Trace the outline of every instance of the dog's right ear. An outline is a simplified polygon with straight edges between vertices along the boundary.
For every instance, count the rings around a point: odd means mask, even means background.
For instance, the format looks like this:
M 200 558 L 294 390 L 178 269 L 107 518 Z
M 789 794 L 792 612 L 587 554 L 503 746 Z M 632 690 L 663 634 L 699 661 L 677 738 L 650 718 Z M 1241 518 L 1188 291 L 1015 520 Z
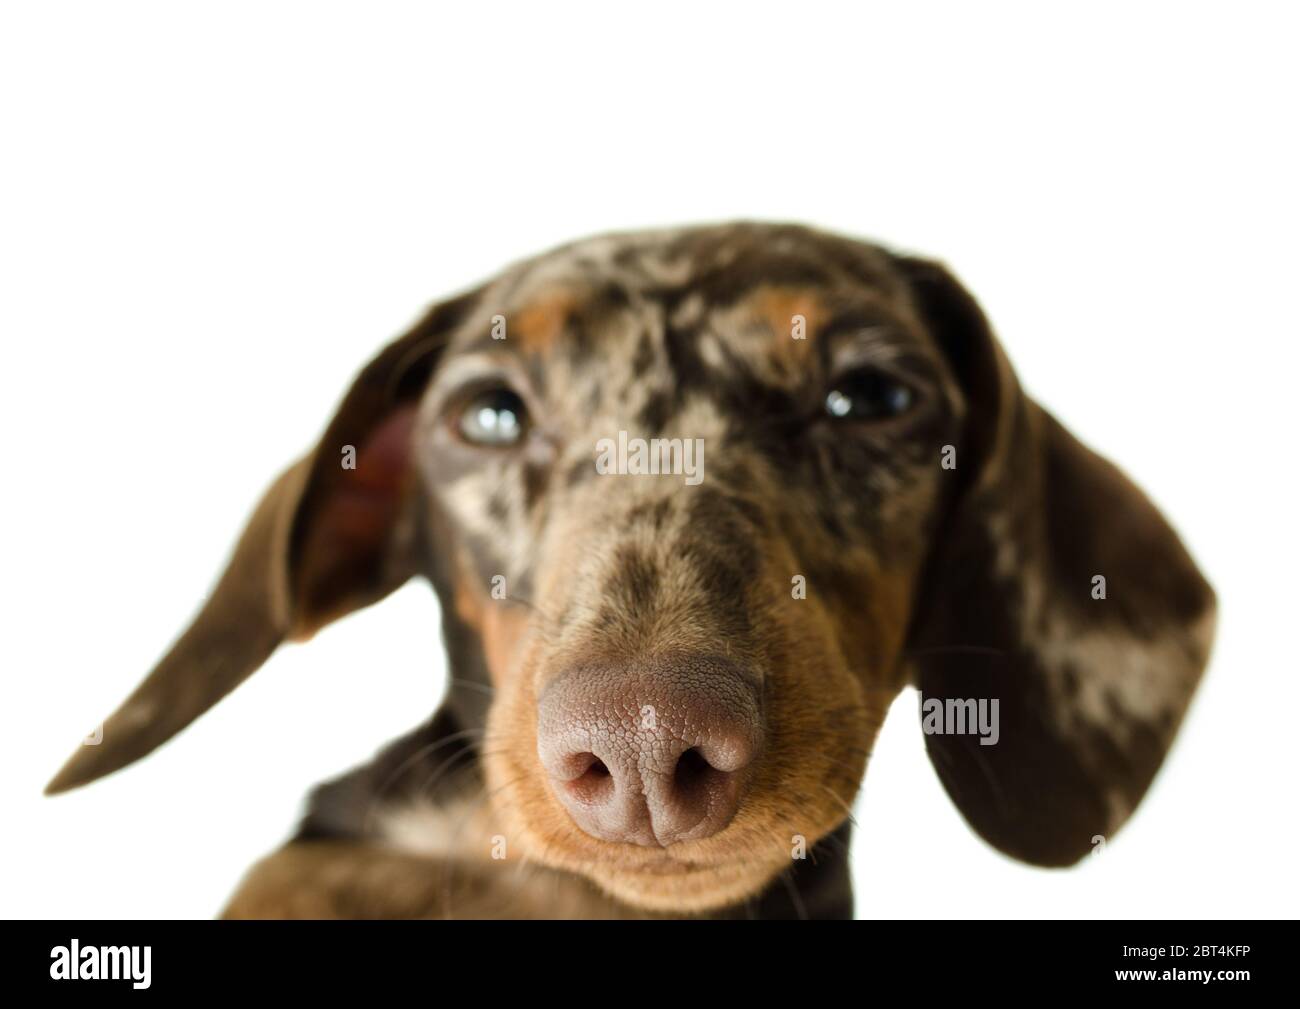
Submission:
M 47 795 L 64 791 L 97 779 L 144 756 L 188 725 L 257 669 L 284 639 L 304 639 L 331 620 L 382 598 L 417 573 L 420 528 L 409 445 L 417 404 L 449 336 L 479 301 L 477 290 L 436 306 L 417 326 L 382 350 L 353 383 L 315 449 L 282 473 L 259 502 L 213 592 L 195 619 L 148 676 L 104 724 L 97 745 L 82 745 L 46 787 Z

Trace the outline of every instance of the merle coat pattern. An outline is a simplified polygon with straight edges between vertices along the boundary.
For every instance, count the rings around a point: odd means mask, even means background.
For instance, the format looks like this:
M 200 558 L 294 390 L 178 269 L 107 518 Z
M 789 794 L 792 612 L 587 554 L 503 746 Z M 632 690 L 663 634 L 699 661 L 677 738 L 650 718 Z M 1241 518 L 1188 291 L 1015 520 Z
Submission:
M 978 306 L 943 266 L 803 227 L 745 223 L 593 238 L 546 253 L 440 305 L 364 367 L 315 448 L 278 478 L 259 505 L 208 603 L 154 671 L 105 724 L 102 745 L 81 748 L 49 785 L 52 792 L 87 783 L 149 753 L 233 689 L 276 649 L 422 575 L 437 589 L 450 665 L 449 691 L 434 717 L 361 768 L 316 789 L 298 835 L 252 870 L 226 911 L 234 917 L 629 917 L 659 915 L 848 917 L 853 906 L 846 861 L 849 811 L 884 714 L 904 685 L 929 698 L 998 698 L 1001 724 L 997 746 L 968 735 L 927 734 L 928 753 L 948 792 L 975 831 L 1001 851 L 1036 865 L 1068 866 L 1117 830 L 1139 802 L 1169 747 L 1208 657 L 1215 597 L 1171 529 L 1137 488 L 1025 396 Z M 580 691 L 618 678 L 648 692 L 669 672 L 706 697 L 724 675 L 743 683 L 756 734 L 726 814 L 666 844 L 644 818 L 637 843 L 615 843 L 580 827 L 539 760 L 539 706 L 560 680 Z M 640 438 L 702 439 L 707 454 L 698 486 L 675 476 L 599 475 L 593 446 L 623 431 Z M 487 446 L 462 438 L 464 414 L 487 390 L 514 396 L 518 440 Z M 641 767 L 649 783 L 674 768 Z

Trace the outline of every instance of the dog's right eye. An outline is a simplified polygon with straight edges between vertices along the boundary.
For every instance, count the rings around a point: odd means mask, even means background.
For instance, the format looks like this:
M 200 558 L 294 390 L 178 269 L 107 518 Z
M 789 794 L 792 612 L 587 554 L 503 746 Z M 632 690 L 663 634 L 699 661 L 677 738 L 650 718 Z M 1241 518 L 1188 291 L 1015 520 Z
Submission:
M 479 393 L 471 398 L 461 410 L 455 427 L 462 438 L 472 444 L 493 447 L 508 447 L 520 443 L 527 420 L 526 408 L 520 396 L 507 388 L 497 388 Z

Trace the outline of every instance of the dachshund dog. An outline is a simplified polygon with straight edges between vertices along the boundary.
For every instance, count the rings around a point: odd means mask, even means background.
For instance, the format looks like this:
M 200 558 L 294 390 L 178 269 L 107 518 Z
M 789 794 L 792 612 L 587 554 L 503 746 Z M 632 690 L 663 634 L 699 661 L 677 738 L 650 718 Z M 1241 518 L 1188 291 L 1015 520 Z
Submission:
M 438 591 L 451 675 L 438 713 L 365 766 L 317 788 L 296 837 L 251 870 L 226 911 L 229 917 L 849 917 L 853 911 L 847 856 L 849 810 L 886 710 L 903 686 L 919 689 L 928 752 L 945 788 L 975 832 L 1000 851 L 1038 866 L 1069 866 L 1116 832 L 1143 796 L 1174 737 L 1208 658 L 1216 598 L 1175 534 L 1140 490 L 1026 397 L 977 303 L 942 265 L 803 227 L 745 223 L 591 238 L 541 255 L 435 308 L 364 367 L 314 449 L 270 485 L 205 607 L 150 675 L 48 785 L 56 793 L 93 780 L 150 753 L 242 682 L 285 640 L 297 640 L 422 574 Z

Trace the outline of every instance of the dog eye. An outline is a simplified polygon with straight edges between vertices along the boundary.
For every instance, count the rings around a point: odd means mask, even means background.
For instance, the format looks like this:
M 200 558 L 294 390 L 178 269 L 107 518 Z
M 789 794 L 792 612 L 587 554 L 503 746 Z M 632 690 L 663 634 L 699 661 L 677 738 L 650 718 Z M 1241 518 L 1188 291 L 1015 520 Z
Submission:
M 526 409 L 522 400 L 517 394 L 507 388 L 499 388 L 480 393 L 472 398 L 461 411 L 457 425 L 458 431 L 463 439 L 472 444 L 494 447 L 508 447 L 516 444 L 521 440 L 527 417 Z
M 889 418 L 901 415 L 912 407 L 915 397 L 912 389 L 904 383 L 875 368 L 862 368 L 847 373 L 835 382 L 825 400 L 826 413 L 832 418 L 850 420 L 868 420 Z

